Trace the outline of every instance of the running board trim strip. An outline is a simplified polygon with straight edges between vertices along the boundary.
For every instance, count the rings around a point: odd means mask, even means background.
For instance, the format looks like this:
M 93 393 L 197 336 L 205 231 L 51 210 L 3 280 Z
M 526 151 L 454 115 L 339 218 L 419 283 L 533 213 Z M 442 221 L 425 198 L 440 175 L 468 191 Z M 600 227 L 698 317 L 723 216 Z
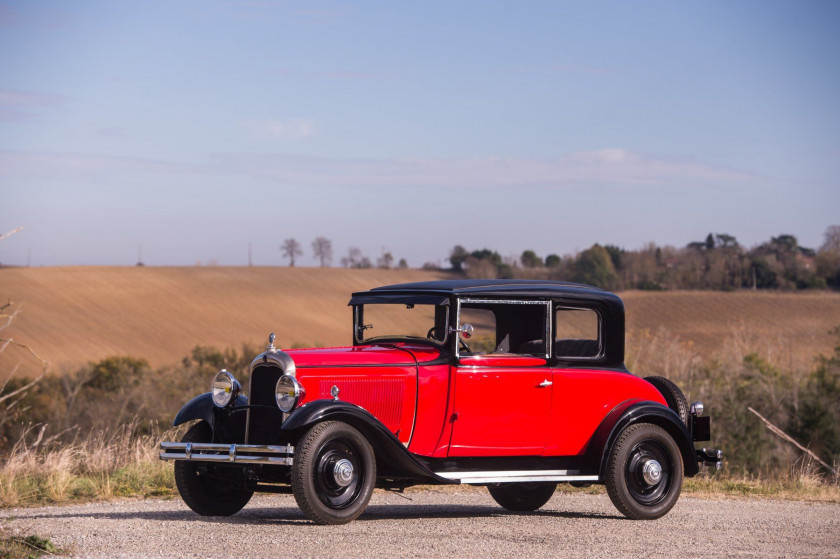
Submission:
M 571 482 L 575 481 L 588 482 L 596 482 L 600 479 L 598 475 L 581 475 L 579 471 L 569 470 L 532 470 L 530 471 L 493 471 L 471 472 L 434 472 L 439 476 L 447 479 L 456 480 L 464 484 L 491 483 L 529 482 L 536 481 L 558 481 Z

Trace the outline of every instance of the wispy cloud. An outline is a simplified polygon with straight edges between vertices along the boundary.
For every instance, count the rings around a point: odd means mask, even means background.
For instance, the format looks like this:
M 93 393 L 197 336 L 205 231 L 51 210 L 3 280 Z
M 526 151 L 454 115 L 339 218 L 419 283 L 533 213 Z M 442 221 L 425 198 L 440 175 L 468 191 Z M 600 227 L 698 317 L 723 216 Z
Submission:
M 503 69 L 502 71 L 508 73 L 569 73 L 592 74 L 612 74 L 617 72 L 616 68 L 605 66 L 596 66 L 584 64 L 577 64 L 571 63 L 569 64 L 552 64 L 526 65 Z
M 140 159 L 71 154 L 0 152 L 0 175 L 18 175 L 68 180 L 107 179 L 116 180 L 129 177 L 134 181 L 142 180 L 144 176 L 178 175 L 250 177 L 292 187 L 317 186 L 329 187 L 446 188 L 467 190 L 488 188 L 517 189 L 585 190 L 593 188 L 646 189 L 691 189 L 723 187 L 729 188 L 756 181 L 756 177 L 746 172 L 690 159 L 649 155 L 615 148 L 571 154 L 547 159 L 500 157 L 459 158 L 336 158 L 281 154 L 215 154 L 204 162 L 184 163 Z
M 71 16 L 54 9 L 49 9 L 33 13 L 22 14 L 17 10 L 11 9 L 7 6 L 0 6 L 0 27 L 24 26 L 45 29 L 53 31 L 70 29 L 78 26 L 80 20 L 75 16 Z
M 287 138 L 294 138 L 298 139 L 312 136 L 315 132 L 315 127 L 310 121 L 303 119 L 275 120 L 270 119 L 266 120 L 250 120 L 242 120 L 240 124 L 257 136 L 264 139 L 271 140 L 275 140 Z
M 306 80 L 362 80 L 381 79 L 393 77 L 394 73 L 389 71 L 360 70 L 346 69 L 320 70 L 274 69 L 268 72 L 271 74 Z
M 13 90 L 0 90 L 0 122 L 13 122 L 36 121 L 39 115 L 39 111 L 47 107 L 58 105 L 64 100 L 60 96 L 36 92 Z
M 138 158 L 66 153 L 36 152 L 22 152 L 5 150 L 0 152 L 0 177 L 18 177 L 76 181 L 83 180 L 109 180 L 153 174 L 169 174 L 194 173 L 199 170 L 193 165 Z
M 223 154 L 215 157 L 219 172 L 249 175 L 292 185 L 418 187 L 478 188 L 533 188 L 570 189 L 596 186 L 613 187 L 679 187 L 707 185 L 730 185 L 753 180 L 752 175 L 733 169 L 686 159 L 646 155 L 619 149 L 606 149 L 598 151 L 582 152 L 549 159 L 497 157 L 475 158 L 417 158 L 361 159 L 322 158 L 293 155 Z

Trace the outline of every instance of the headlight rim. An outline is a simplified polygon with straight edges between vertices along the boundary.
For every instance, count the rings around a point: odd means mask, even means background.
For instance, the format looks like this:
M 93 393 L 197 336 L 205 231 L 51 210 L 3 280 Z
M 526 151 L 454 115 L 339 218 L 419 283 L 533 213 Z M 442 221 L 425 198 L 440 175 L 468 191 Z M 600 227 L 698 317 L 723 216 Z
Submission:
M 223 409 L 229 406 L 234 402 L 241 391 L 241 385 L 231 373 L 224 368 L 214 375 L 211 385 L 211 399 L 216 407 Z M 216 383 L 220 376 L 221 376 L 229 382 L 230 386 L 230 390 L 225 392 L 227 398 L 221 402 L 217 400 Z
M 282 413 L 289 413 L 297 407 L 301 400 L 305 395 L 305 390 L 301 383 L 294 376 L 287 373 L 279 377 L 275 385 L 275 402 Z M 284 379 L 287 379 L 291 381 L 291 386 L 294 390 L 293 395 L 293 399 L 291 404 L 286 410 L 281 403 L 281 398 L 279 391 L 280 386 Z

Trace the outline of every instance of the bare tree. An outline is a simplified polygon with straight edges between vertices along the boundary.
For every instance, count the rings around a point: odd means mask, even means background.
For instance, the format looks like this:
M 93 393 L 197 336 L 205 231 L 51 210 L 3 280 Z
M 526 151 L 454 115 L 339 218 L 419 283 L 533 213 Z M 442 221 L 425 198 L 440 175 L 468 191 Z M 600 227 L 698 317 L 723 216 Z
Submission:
M 331 241 L 324 237 L 317 237 L 312 243 L 312 248 L 314 256 L 319 260 L 321 267 L 328 267 L 332 260 L 332 248 Z
M 390 269 L 393 263 L 394 259 L 393 255 L 389 252 L 385 252 L 377 261 L 377 267 L 385 269 Z
M 341 258 L 341 265 L 346 268 L 358 268 L 361 262 L 363 257 L 361 251 L 358 247 L 349 247 L 347 256 Z
M 284 241 L 280 248 L 284 258 L 289 259 L 289 266 L 294 268 L 296 256 L 302 256 L 303 252 L 300 243 L 293 238 L 289 238 Z

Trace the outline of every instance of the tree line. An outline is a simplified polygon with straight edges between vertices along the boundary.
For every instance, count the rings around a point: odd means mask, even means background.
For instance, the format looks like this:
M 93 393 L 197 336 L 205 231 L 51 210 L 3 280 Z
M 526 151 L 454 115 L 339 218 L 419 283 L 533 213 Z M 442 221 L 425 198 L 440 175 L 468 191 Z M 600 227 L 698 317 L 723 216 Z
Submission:
M 742 246 L 733 235 L 722 233 L 709 233 L 704 240 L 689 243 L 686 247 L 659 246 L 652 242 L 637 250 L 629 250 L 613 245 L 596 244 L 578 254 L 562 256 L 549 254 L 543 258 L 530 249 L 515 258 L 504 258 L 497 252 L 487 248 L 470 251 L 459 244 L 452 248 L 449 258 L 452 271 L 470 278 L 522 278 L 563 280 L 593 285 L 611 290 L 636 289 L 646 290 L 701 289 L 735 290 L 740 289 L 840 289 L 840 226 L 832 225 L 825 231 L 823 244 L 817 250 L 801 246 L 794 235 L 782 234 L 749 249 Z
M 332 264 L 333 255 L 332 242 L 327 238 L 322 236 L 316 238 L 311 244 L 313 257 L 318 260 L 321 267 L 328 267 Z M 350 246 L 347 255 L 340 259 L 341 266 L 347 268 L 374 268 L 374 262 L 368 257 L 364 255 L 358 247 Z M 288 260 L 290 267 L 294 267 L 297 258 L 303 255 L 302 245 L 294 238 L 287 238 L 280 246 L 280 250 L 283 257 Z M 375 265 L 379 268 L 389 269 L 395 267 L 395 257 L 391 252 L 383 250 L 382 254 L 376 261 Z M 403 269 L 408 267 L 407 261 L 402 257 L 396 265 L 396 267 Z

